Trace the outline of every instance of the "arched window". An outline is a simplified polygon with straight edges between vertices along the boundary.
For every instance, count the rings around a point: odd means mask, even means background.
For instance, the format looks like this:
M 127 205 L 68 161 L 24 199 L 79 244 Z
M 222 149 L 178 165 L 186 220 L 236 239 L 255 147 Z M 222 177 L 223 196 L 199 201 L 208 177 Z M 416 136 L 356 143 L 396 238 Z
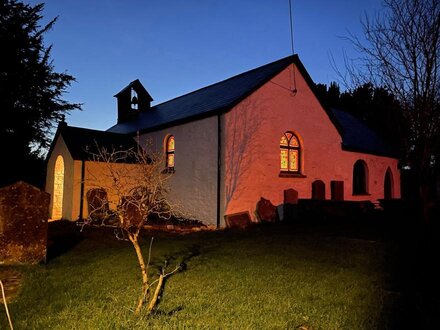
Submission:
M 297 137 L 293 132 L 287 131 L 282 135 L 280 142 L 280 171 L 283 173 L 300 173 L 300 168 L 301 150 L 299 141 Z
M 393 192 L 393 178 L 392 173 L 390 168 L 388 168 L 385 174 L 384 183 L 384 199 L 392 199 L 394 196 Z
M 173 172 L 174 172 L 175 160 L 175 140 L 173 135 L 171 135 L 167 137 L 165 145 L 166 147 L 166 167 L 168 171 Z
M 64 181 L 64 171 L 65 173 L 64 165 L 64 161 L 62 155 L 58 155 L 55 162 L 53 184 L 54 182 L 52 201 L 52 213 L 51 220 L 58 220 L 62 218 L 63 210 L 63 203 Z
M 363 160 L 359 160 L 355 162 L 353 169 L 353 195 L 359 195 L 366 194 L 368 193 L 368 189 L 367 185 L 368 181 L 368 175 L 367 171 L 368 169 L 366 164 Z

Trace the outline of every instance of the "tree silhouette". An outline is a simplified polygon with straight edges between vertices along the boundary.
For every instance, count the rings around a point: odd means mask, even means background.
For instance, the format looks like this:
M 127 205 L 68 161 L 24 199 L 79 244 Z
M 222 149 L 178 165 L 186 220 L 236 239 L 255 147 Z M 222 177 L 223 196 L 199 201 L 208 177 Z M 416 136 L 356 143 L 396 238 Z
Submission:
M 362 20 L 366 42 L 352 35 L 349 39 L 360 52 L 361 56 L 357 61 L 353 61 L 349 67 L 349 71 L 356 82 L 371 81 L 377 86 L 383 86 L 399 101 L 408 128 L 404 135 L 405 139 L 405 156 L 404 161 L 413 173 L 420 189 L 420 196 L 424 206 L 428 204 L 428 188 L 434 177 L 439 174 L 440 152 L 440 0 L 384 0 L 384 10 L 372 18 L 367 16 Z
M 337 108 L 348 112 L 362 121 L 370 128 L 380 135 L 384 140 L 394 147 L 396 151 L 402 151 L 403 138 L 402 133 L 405 129 L 405 124 L 402 115 L 402 110 L 399 103 L 394 96 L 386 89 L 382 87 L 376 87 L 371 83 L 366 83 L 340 93 L 340 86 L 335 82 L 331 82 L 329 87 L 324 84 L 316 84 L 316 92 L 319 98 L 324 105 L 331 108 Z
M 50 56 L 51 48 L 44 45 L 43 36 L 55 23 L 57 18 L 52 19 L 48 24 L 41 27 L 43 4 L 32 6 L 13 0 L 8 0 L 0 2 L 0 43 L 2 47 L 2 60 L 0 62 L 0 147 L 5 158 L 2 162 L 3 170 L 0 175 L 0 185 L 8 184 L 19 179 L 25 179 L 29 181 L 38 181 L 37 168 L 42 170 L 43 166 L 41 156 L 43 151 L 49 146 L 52 129 L 55 123 L 63 119 L 65 114 L 72 110 L 80 109 L 80 104 L 72 104 L 62 99 L 62 95 L 75 79 L 69 74 L 55 72 Z
M 408 129 L 405 133 L 405 163 L 410 168 L 419 187 L 420 197 L 423 205 L 425 220 L 427 216 L 427 206 L 431 198 L 429 187 L 439 173 L 440 152 L 440 0 L 384 0 L 385 10 L 382 15 L 378 15 L 371 20 L 367 15 L 363 22 L 364 32 L 367 42 L 364 43 L 352 35 L 351 41 L 363 55 L 361 59 L 361 69 L 356 71 L 358 77 L 366 77 L 378 85 L 382 85 L 395 96 L 401 105 Z

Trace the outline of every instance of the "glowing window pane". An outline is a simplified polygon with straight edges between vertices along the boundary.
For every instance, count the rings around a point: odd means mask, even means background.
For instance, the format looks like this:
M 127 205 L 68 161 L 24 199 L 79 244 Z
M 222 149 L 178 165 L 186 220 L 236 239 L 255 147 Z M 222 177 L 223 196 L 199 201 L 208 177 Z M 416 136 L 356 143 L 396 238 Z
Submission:
M 64 183 L 64 162 L 63 158 L 60 154 L 56 159 L 54 173 L 54 187 L 53 198 L 52 215 L 52 219 L 57 220 L 62 218 L 63 197 Z
M 169 167 L 174 167 L 174 154 L 168 154 L 167 165 Z
M 288 170 L 288 150 L 286 149 L 281 149 L 280 152 L 280 169 L 283 170 Z
M 292 171 L 298 171 L 298 150 L 294 150 L 290 149 L 289 152 L 289 170 Z
M 288 131 L 283 134 L 280 140 L 280 165 L 281 171 L 287 172 L 298 173 L 300 172 L 300 159 L 302 156 L 301 151 L 301 147 L 300 142 L 294 133 Z
M 283 135 L 280 141 L 280 145 L 284 146 L 288 146 L 288 141 L 285 135 Z
M 289 146 L 296 147 L 300 146 L 299 145 L 297 138 L 294 136 L 292 136 L 289 143 Z
M 175 143 L 174 136 L 170 136 L 168 139 L 167 151 L 169 152 L 173 152 L 175 149 Z

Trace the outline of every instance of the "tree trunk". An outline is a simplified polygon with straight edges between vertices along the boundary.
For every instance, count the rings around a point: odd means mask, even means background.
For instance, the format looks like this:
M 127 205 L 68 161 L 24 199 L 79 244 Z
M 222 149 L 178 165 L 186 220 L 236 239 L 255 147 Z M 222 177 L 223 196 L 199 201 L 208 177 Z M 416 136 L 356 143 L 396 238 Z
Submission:
M 164 274 L 162 273 L 159 278 L 158 283 L 155 290 L 154 294 L 151 300 L 147 309 L 148 314 L 150 314 L 152 312 L 156 305 L 158 300 L 158 298 L 162 288 L 164 280 Z
M 135 314 L 139 314 L 143 306 L 144 302 L 146 298 L 148 287 L 148 273 L 144 260 L 140 246 L 138 242 L 138 236 L 133 234 L 129 233 L 129 238 L 133 245 L 138 259 L 139 265 L 141 269 L 142 279 L 142 293 L 138 303 L 138 305 L 135 311 Z

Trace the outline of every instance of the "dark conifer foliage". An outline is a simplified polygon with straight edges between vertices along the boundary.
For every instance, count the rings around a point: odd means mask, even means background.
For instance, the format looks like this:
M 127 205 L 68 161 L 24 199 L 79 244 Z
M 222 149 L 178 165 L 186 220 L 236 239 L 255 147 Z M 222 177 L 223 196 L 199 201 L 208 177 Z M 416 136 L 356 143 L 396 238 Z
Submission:
M 41 186 L 43 175 L 42 171 L 44 167 L 42 155 L 49 145 L 54 126 L 71 110 L 80 109 L 80 104 L 72 104 L 62 99 L 63 94 L 75 79 L 69 74 L 55 72 L 51 57 L 51 46 L 46 47 L 43 38 L 44 34 L 55 25 L 57 18 L 52 19 L 48 24 L 41 26 L 43 4 L 32 6 L 13 0 L 0 0 L 0 43 L 1 47 L 0 76 L 0 145 L 2 152 L 2 170 L 0 174 L 0 186 L 20 180 L 24 180 Z
M 403 152 L 403 135 L 406 129 L 401 107 L 399 103 L 393 95 L 383 87 L 376 87 L 369 83 L 364 84 L 351 90 L 341 92 L 339 85 L 335 82 L 331 82 L 329 86 L 325 84 L 316 84 L 316 92 L 321 101 L 325 106 L 337 108 L 348 112 L 364 122 L 397 150 Z

